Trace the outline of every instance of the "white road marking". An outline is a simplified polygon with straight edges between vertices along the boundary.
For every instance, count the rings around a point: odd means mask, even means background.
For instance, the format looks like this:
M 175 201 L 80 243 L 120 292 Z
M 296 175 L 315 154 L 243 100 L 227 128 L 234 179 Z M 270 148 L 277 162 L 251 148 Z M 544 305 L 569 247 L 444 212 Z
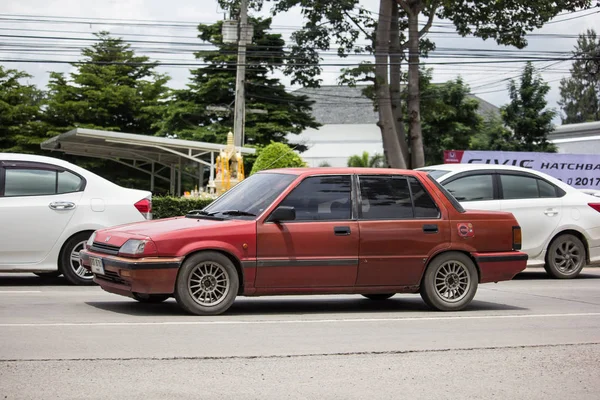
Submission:
M 99 322 L 63 323 L 0 323 L 0 327 L 53 327 L 120 326 L 177 326 L 210 325 L 237 325 L 288 324 L 313 324 L 336 323 L 360 323 L 383 322 L 398 322 L 464 320 L 511 319 L 544 318 L 561 318 L 584 317 L 600 317 L 600 313 L 569 313 L 565 314 L 523 314 L 501 315 L 469 316 L 425 317 L 387 318 L 351 318 L 339 319 L 275 320 L 235 320 L 185 321 L 141 322 Z
M 22 291 L 16 290 L 7 290 L 3 291 L 0 291 L 0 294 L 14 294 L 31 293 L 41 293 L 41 291 L 23 290 Z

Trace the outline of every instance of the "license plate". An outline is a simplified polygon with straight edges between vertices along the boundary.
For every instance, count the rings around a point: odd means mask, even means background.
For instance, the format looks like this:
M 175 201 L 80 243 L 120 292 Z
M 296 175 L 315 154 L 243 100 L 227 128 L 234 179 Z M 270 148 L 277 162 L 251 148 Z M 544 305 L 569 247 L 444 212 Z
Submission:
M 102 259 L 93 257 L 90 257 L 90 263 L 92 272 L 96 274 L 100 274 L 104 275 L 105 273 L 103 265 Z

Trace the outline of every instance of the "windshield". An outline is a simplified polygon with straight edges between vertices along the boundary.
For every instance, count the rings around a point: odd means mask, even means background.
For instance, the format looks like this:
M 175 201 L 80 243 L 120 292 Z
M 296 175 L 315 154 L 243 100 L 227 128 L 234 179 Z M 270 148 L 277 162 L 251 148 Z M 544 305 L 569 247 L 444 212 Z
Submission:
M 421 169 L 419 170 L 428 173 L 432 178 L 436 179 L 436 180 L 445 175 L 449 173 L 451 171 L 443 170 L 423 169 Z
M 204 213 L 215 215 L 242 218 L 253 218 L 263 212 L 289 185 L 298 176 L 290 174 L 268 173 L 259 173 L 252 176 L 244 180 L 225 193 L 203 210 Z

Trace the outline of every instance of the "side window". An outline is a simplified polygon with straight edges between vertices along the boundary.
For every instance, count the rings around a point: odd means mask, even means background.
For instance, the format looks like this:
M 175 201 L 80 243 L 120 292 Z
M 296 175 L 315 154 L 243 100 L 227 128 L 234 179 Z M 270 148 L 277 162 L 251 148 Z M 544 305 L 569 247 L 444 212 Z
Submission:
M 414 203 L 415 218 L 436 218 L 440 217 L 440 212 L 435 202 L 424 188 L 420 182 L 415 178 L 411 177 L 409 180 Z
M 413 207 L 408 182 L 406 178 L 393 178 L 389 176 L 362 176 L 360 180 L 362 218 L 371 220 L 392 219 L 402 219 L 413 218 Z
M 482 174 L 480 175 L 471 175 L 456 179 L 446 184 L 442 183 L 445 188 L 459 201 L 465 202 L 468 201 L 474 201 L 493 200 L 493 174 Z
M 7 168 L 5 171 L 5 185 L 4 196 L 9 197 L 14 196 L 52 195 L 56 193 L 57 172 L 52 170 Z
M 296 221 L 311 221 L 348 220 L 352 218 L 352 203 L 351 199 L 352 185 L 351 175 L 343 175 L 341 176 L 322 176 L 310 177 L 301 182 L 280 204 L 280 206 L 290 206 L 295 208 L 296 214 Z
M 75 192 L 81 189 L 82 183 L 82 179 L 78 176 L 70 172 L 66 171 L 59 171 L 57 179 L 57 193 L 59 194 L 66 193 Z
M 553 198 L 558 196 L 554 186 L 540 179 L 533 177 L 517 175 L 500 175 L 502 187 L 503 199 L 519 199 L 542 198 Z

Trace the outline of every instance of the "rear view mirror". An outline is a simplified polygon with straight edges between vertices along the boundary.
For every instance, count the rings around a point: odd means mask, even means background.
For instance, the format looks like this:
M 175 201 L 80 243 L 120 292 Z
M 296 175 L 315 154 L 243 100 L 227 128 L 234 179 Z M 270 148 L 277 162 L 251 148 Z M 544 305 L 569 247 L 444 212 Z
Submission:
M 294 207 L 281 206 L 274 210 L 269 218 L 269 222 L 277 222 L 292 221 L 296 219 L 296 215 Z

